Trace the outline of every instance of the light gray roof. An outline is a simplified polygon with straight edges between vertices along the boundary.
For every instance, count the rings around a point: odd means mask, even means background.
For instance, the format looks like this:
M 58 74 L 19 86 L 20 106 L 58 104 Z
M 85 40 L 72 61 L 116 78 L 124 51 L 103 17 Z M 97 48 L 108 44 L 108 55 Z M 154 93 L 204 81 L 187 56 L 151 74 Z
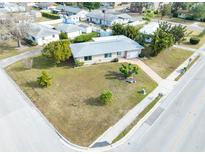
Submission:
M 71 24 L 59 24 L 56 28 L 57 30 L 68 33 L 73 32 L 79 31 L 83 29 L 77 25 Z
M 143 47 L 136 42 L 122 35 L 117 35 L 119 36 L 113 36 L 101 37 L 93 42 L 78 43 L 72 44 L 71 45 L 72 55 L 73 53 L 74 58 L 88 56 L 98 55 L 107 53 L 111 53 L 124 51 L 128 51 L 140 49 L 143 49 Z
M 43 25 L 37 24 L 31 24 L 30 30 L 28 34 L 34 37 L 38 38 L 54 35 L 59 34 L 59 32 L 55 30 L 49 28 Z
M 117 15 L 119 17 L 125 19 L 133 20 L 131 16 L 125 13 Z
M 152 35 L 159 27 L 159 23 L 155 22 L 151 22 L 149 23 L 143 27 L 139 30 L 140 32 L 141 33 L 149 35 Z
M 97 10 L 93 11 L 87 14 L 86 16 L 89 17 L 93 18 L 104 19 L 110 21 L 112 21 L 119 18 L 132 20 L 132 17 L 127 14 L 120 14 L 116 15 L 109 13 L 105 13 L 105 14 L 101 11 L 103 10 Z
M 62 5 L 58 5 L 56 8 L 56 9 L 61 10 L 63 9 L 64 10 L 68 12 L 74 13 L 75 14 L 81 11 L 82 10 L 78 7 L 66 6 Z
M 94 11 L 93 11 L 87 14 L 86 16 L 89 17 L 93 18 L 104 19 L 110 21 L 115 20 L 113 19 L 117 19 L 117 16 L 111 14 L 105 13 L 105 14 L 101 12 L 103 11 L 96 10 Z

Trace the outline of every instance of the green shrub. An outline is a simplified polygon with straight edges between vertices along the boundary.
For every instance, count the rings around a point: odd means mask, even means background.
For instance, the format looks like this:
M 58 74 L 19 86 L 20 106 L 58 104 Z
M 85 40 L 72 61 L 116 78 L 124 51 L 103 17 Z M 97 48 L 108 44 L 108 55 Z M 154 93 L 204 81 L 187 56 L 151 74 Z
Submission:
M 51 85 L 51 82 L 52 78 L 46 71 L 42 71 L 41 73 L 41 77 L 40 75 L 37 79 L 38 84 L 42 87 L 47 87 Z
M 84 62 L 80 62 L 79 60 L 75 60 L 75 67 L 79 67 L 84 65 Z
M 56 14 L 54 14 L 47 12 L 43 11 L 45 12 L 41 12 L 42 16 L 47 18 L 54 19 L 60 19 L 60 16 Z
M 92 40 L 93 37 L 97 37 L 98 35 L 98 33 L 92 32 L 93 33 L 85 34 L 81 35 L 77 37 L 73 40 L 74 43 L 78 43 L 85 42 Z
M 196 37 L 191 37 L 190 39 L 190 43 L 196 45 L 194 44 L 198 44 L 200 41 L 200 39 Z
M 59 35 L 60 40 L 67 39 L 68 39 L 67 33 L 61 32 Z
M 36 46 L 37 44 L 37 43 L 29 39 L 24 39 L 25 43 L 31 46 Z
M 102 104 L 106 105 L 111 103 L 112 102 L 112 98 L 113 94 L 112 93 L 110 90 L 105 90 L 105 92 L 104 90 L 100 96 L 100 100 Z
M 118 62 L 120 60 L 117 58 L 115 58 L 111 61 L 114 62 Z

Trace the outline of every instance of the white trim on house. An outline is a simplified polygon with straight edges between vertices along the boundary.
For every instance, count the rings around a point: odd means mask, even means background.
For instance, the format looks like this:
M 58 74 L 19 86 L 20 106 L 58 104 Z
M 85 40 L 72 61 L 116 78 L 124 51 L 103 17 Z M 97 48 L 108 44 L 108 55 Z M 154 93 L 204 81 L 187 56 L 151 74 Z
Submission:
M 55 30 L 51 29 L 44 25 L 36 24 L 31 24 L 31 26 L 30 30 L 28 34 L 28 39 L 29 39 L 35 42 L 39 45 L 43 45 L 53 41 L 55 41 L 59 40 L 59 32 Z
M 136 42 L 122 35 L 117 35 L 119 36 L 111 36 L 95 38 L 94 37 L 93 42 L 78 43 L 72 44 L 70 45 L 71 49 L 74 59 L 85 63 L 86 64 L 91 64 L 104 62 L 108 62 L 113 60 L 116 58 L 125 58 L 129 59 L 133 58 L 137 58 L 143 48 L 143 47 Z

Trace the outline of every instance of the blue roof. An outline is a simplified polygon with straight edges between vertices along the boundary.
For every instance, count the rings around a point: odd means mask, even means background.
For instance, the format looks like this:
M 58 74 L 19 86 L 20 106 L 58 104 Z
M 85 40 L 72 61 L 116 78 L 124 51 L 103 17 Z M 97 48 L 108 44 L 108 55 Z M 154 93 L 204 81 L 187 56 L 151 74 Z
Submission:
M 121 35 L 116 35 L 118 36 L 111 36 L 96 38 L 97 39 L 93 42 L 78 43 L 72 44 L 71 45 L 72 55 L 73 53 L 74 58 L 88 56 L 100 55 L 101 54 L 118 52 L 135 50 L 142 49 L 143 49 L 143 46 L 139 45 L 136 41 L 130 39 L 125 36 Z

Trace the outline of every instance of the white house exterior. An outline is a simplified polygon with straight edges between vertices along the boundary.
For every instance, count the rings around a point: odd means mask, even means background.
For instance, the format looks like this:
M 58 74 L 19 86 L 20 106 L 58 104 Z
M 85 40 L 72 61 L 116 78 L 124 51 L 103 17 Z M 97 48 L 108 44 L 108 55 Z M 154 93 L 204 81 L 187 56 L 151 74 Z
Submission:
M 63 17 L 63 22 L 67 24 L 75 24 L 79 22 L 80 21 L 80 17 L 77 15 L 69 15 L 71 16 L 67 16 Z
M 77 25 L 81 28 L 81 29 L 83 33 L 91 33 L 93 30 L 92 26 L 85 24 L 81 23 Z
M 82 28 L 79 27 L 79 26 L 72 24 L 60 24 L 55 28 L 60 32 L 68 33 L 67 34 L 70 39 L 73 39 L 78 36 L 82 34 Z
M 144 34 L 147 35 L 147 38 L 144 40 L 149 43 L 150 41 L 151 43 L 152 39 L 150 36 L 154 34 L 154 33 L 159 27 L 159 23 L 155 22 L 151 22 L 141 28 L 139 31 L 139 32 Z
M 59 32 L 55 30 L 49 28 L 43 25 L 37 24 L 32 24 L 30 30 L 28 34 L 28 39 L 29 39 L 35 42 L 39 45 L 43 45 L 53 41 L 55 41 L 59 40 Z
M 93 23 L 100 25 L 111 26 L 115 23 L 126 24 L 131 21 L 132 21 L 132 17 L 126 14 L 122 14 L 116 15 L 108 13 L 103 13 L 102 11 L 96 10 L 91 12 L 86 15 L 87 17 L 87 21 Z
M 87 64 L 92 64 L 105 62 L 109 62 L 115 59 L 116 58 L 124 58 L 128 59 L 137 58 L 143 48 L 143 47 L 136 42 L 122 35 L 117 35 L 119 36 L 111 36 L 95 38 L 93 40 L 95 41 L 91 42 L 79 43 L 72 44 L 70 45 L 71 49 L 74 59 L 84 63 Z
M 80 19 L 81 20 L 86 20 L 86 15 L 88 12 L 88 11 L 81 9 L 78 7 L 66 6 L 62 5 L 58 5 L 56 8 L 57 11 L 58 9 L 58 12 L 63 12 L 67 15 L 69 16 L 74 15 L 78 16 Z

